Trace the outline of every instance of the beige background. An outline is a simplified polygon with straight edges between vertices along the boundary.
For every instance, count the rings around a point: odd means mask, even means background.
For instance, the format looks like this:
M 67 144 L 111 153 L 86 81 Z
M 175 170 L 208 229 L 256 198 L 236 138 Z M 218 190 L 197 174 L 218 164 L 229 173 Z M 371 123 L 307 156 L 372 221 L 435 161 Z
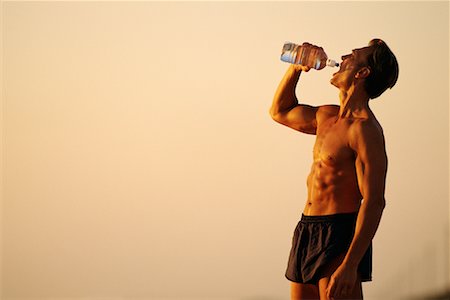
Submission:
M 303 135 L 273 122 L 268 113 L 274 92 L 288 65 L 278 60 L 284 41 L 315 43 L 324 47 L 329 56 L 336 59 L 376 37 L 383 38 L 397 55 L 400 66 L 398 85 L 370 104 L 385 130 L 389 160 L 386 196 L 387 206 L 374 243 L 373 283 L 364 284 L 366 299 L 395 299 L 441 289 L 450 282 L 448 270 L 448 195 L 449 3 L 325 2 L 169 3 L 145 2 L 60 3 L 2 2 L 2 126 L 3 130 L 2 191 L 2 299 L 130 299 L 138 296 L 148 299 L 215 299 L 271 300 L 288 298 L 289 284 L 284 275 L 292 234 L 303 207 L 306 194 L 306 177 L 311 164 L 314 136 Z M 298 92 L 300 100 L 312 105 L 338 103 L 338 92 L 329 82 L 332 68 L 302 74 Z

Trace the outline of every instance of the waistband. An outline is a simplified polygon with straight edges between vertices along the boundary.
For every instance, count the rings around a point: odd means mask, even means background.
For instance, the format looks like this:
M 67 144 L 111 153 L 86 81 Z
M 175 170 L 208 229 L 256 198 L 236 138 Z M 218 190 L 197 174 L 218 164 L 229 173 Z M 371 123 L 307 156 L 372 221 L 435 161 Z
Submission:
M 357 216 L 358 212 L 354 212 L 350 213 L 341 213 L 329 215 L 320 215 L 316 216 L 304 215 L 302 212 L 301 220 L 299 221 L 306 223 L 310 223 L 331 222 L 352 222 L 356 221 Z

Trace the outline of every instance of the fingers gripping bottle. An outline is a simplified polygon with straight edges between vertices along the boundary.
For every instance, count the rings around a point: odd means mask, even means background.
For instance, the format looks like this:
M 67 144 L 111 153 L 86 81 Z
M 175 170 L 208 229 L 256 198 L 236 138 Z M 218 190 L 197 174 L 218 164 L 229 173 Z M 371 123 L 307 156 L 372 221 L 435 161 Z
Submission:
M 293 64 L 297 64 L 320 70 L 326 66 L 335 67 L 340 66 L 335 60 L 329 59 L 323 49 L 306 43 L 302 45 L 298 45 L 290 42 L 286 42 L 283 47 L 281 56 L 281 60 Z

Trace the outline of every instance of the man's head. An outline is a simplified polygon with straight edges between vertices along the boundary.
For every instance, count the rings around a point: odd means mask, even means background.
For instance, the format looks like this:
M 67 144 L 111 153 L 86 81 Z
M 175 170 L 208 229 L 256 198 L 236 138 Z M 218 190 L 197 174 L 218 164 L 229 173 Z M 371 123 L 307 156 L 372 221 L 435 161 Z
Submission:
M 399 71 L 398 64 L 395 56 L 383 40 L 379 39 L 372 39 L 367 47 L 360 48 L 352 50 L 351 54 L 342 56 L 342 61 L 340 70 L 334 74 L 331 83 L 339 88 L 348 89 L 351 85 L 356 83 L 360 84 L 363 83 L 364 88 L 370 99 L 378 98 L 387 88 L 392 88 L 395 84 L 397 80 Z

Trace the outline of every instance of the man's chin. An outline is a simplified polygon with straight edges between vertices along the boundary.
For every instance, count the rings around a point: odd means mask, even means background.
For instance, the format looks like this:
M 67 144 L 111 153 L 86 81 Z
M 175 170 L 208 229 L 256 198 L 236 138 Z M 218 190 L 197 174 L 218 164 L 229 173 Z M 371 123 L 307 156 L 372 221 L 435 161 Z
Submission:
M 334 77 L 330 79 L 330 84 L 331 84 L 336 87 L 339 88 L 337 84 L 334 79 Z

